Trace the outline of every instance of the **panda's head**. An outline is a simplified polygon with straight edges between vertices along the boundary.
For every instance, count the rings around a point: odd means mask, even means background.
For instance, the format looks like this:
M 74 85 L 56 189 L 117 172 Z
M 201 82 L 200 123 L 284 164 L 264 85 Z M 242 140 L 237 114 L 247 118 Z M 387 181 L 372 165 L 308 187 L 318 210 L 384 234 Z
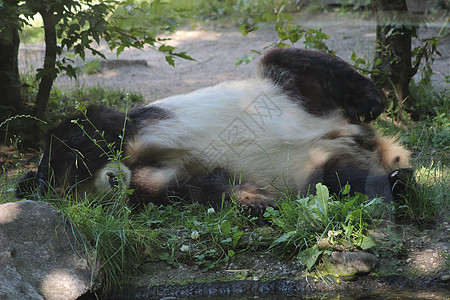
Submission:
M 103 193 L 114 188 L 120 180 L 128 185 L 130 176 L 129 171 L 123 164 L 114 162 L 113 158 L 123 142 L 122 136 L 128 133 L 131 125 L 125 122 L 125 114 L 108 108 L 96 106 L 89 106 L 85 112 L 66 120 L 58 126 L 50 130 L 46 136 L 41 158 L 37 171 L 33 171 L 26 174 L 19 183 L 16 190 L 16 195 L 21 198 L 26 197 L 31 193 L 37 192 L 43 194 L 49 191 L 54 191 L 61 193 L 76 191 L 83 192 Z
M 386 173 L 390 173 L 398 169 L 406 169 L 411 167 L 409 159 L 411 152 L 402 147 L 396 139 L 391 137 L 384 137 L 378 136 L 377 151 L 380 158 L 381 163 Z

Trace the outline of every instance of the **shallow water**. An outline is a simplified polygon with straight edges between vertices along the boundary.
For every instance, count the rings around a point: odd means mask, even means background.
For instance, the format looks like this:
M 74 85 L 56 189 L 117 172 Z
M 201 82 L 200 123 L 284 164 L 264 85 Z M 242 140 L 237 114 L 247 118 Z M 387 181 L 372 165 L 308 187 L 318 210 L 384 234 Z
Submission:
M 245 299 L 262 299 L 266 300 L 285 299 L 321 299 L 358 300 L 371 300 L 400 299 L 404 300 L 423 299 L 450 299 L 450 283 L 430 282 L 424 289 L 423 282 L 406 279 L 402 281 L 397 278 L 388 284 L 368 282 L 354 282 L 350 284 L 339 284 L 333 287 L 327 285 L 311 287 L 306 281 L 279 280 L 266 282 L 250 281 L 218 282 L 198 284 L 190 284 L 182 286 L 164 286 L 149 288 L 129 286 L 107 297 L 107 299 L 135 300 L 142 299 L 214 299 L 224 300 Z M 414 286 L 421 287 L 420 289 L 414 288 Z

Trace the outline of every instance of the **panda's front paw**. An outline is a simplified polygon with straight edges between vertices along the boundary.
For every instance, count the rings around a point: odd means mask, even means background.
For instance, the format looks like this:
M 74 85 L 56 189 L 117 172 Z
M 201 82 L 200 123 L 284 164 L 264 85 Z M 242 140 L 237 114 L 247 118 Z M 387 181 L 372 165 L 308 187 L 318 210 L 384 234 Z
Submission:
M 401 168 L 403 169 L 398 169 L 394 171 L 388 175 L 388 179 L 391 190 L 394 200 L 398 202 L 402 200 L 402 196 L 406 193 L 408 188 L 414 185 L 414 169 L 410 168 Z
M 364 99 L 364 102 L 360 102 L 355 104 L 348 105 L 345 109 L 346 114 L 350 120 L 357 122 L 369 122 L 375 120 L 384 110 L 384 105 L 381 99 L 377 97 L 371 97 L 373 98 Z
M 266 208 L 270 207 L 277 208 L 276 204 L 272 198 L 262 194 L 245 191 L 239 191 L 237 195 L 237 200 L 239 204 L 241 204 L 245 212 L 249 214 L 250 216 L 258 218 L 256 223 L 260 226 L 264 225 L 263 216 L 266 210 Z
M 16 198 L 20 199 L 29 198 L 33 196 L 37 190 L 38 189 L 38 185 L 36 179 L 36 171 L 29 171 L 20 178 L 16 188 L 15 189 L 15 194 Z

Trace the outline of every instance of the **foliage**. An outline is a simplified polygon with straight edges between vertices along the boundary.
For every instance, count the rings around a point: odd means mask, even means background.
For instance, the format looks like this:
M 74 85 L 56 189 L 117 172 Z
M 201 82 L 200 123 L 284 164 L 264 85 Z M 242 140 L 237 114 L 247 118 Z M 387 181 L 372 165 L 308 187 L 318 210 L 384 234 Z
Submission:
M 293 14 L 285 12 L 285 7 L 281 5 L 280 9 L 274 8 L 275 13 L 269 11 L 250 19 L 239 27 L 244 36 L 254 31 L 267 24 L 274 25 L 274 30 L 278 36 L 279 40 L 262 48 L 265 49 L 272 47 L 289 47 L 301 41 L 306 48 L 311 48 L 334 53 L 335 51 L 328 48 L 326 41 L 330 38 L 327 34 L 323 32 L 321 28 L 305 28 L 294 22 L 294 18 Z M 437 48 L 441 40 L 448 36 L 448 20 L 445 21 L 442 27 L 436 36 L 425 38 L 419 37 L 418 30 L 420 20 L 411 19 L 400 19 L 394 24 L 386 34 L 386 38 L 400 34 L 396 30 L 397 28 L 404 27 L 408 28 L 411 32 L 414 39 L 414 47 L 411 53 L 413 59 L 410 73 L 408 78 L 412 78 L 419 70 L 421 73 L 421 82 L 427 85 L 431 84 L 431 75 L 433 75 L 432 65 L 436 56 L 442 56 Z M 392 52 L 389 47 L 382 51 L 382 56 L 375 59 L 372 66 L 366 59 L 357 56 L 354 50 L 350 58 L 355 68 L 365 75 L 371 74 L 380 86 L 384 83 L 390 82 L 392 74 L 388 68 L 384 67 L 382 63 L 386 59 L 389 65 L 397 63 L 398 59 Z M 411 113 L 415 115 L 426 115 L 426 112 L 419 110 L 415 107 L 408 105 L 408 101 L 400 101 L 390 98 L 388 104 L 388 110 L 392 115 L 399 119 L 404 119 L 406 114 Z M 345 11 L 350 7 L 356 9 L 364 8 L 368 6 L 368 1 L 352 0 L 341 1 L 341 11 Z M 243 63 L 247 64 L 251 62 L 255 54 L 259 55 L 263 52 L 258 49 L 252 49 L 252 55 L 246 54 L 236 60 L 235 65 L 239 65 Z M 431 22 L 427 19 L 423 19 L 422 22 Z
M 396 218 L 398 222 L 405 223 L 413 223 L 422 226 L 427 226 L 434 225 L 440 214 L 444 214 L 449 212 L 449 206 L 448 199 L 450 195 L 450 190 L 448 184 L 450 179 L 449 172 L 438 162 L 432 162 L 427 166 L 421 166 L 416 171 L 415 182 L 411 181 L 408 183 L 410 187 L 405 195 L 402 195 L 402 199 L 395 205 Z
M 330 38 L 327 34 L 323 33 L 321 28 L 314 29 L 312 28 L 305 29 L 293 21 L 293 15 L 284 12 L 285 9 L 283 5 L 275 14 L 268 12 L 264 13 L 262 16 L 253 18 L 250 23 L 253 25 L 246 23 L 240 26 L 239 28 L 244 36 L 251 32 L 258 30 L 260 26 L 267 23 L 274 24 L 274 29 L 277 33 L 278 37 L 278 41 L 263 48 L 266 49 L 270 47 L 288 47 L 303 39 L 304 48 L 312 48 L 325 51 L 332 53 L 336 53 L 334 51 L 330 50 L 326 44 L 326 40 Z M 243 62 L 248 64 L 253 58 L 253 56 L 245 55 L 236 61 L 234 65 L 239 65 Z M 262 51 L 258 50 L 253 50 L 251 51 L 260 55 Z
M 100 62 L 98 59 L 95 59 L 91 61 L 85 64 L 85 65 L 83 68 L 83 72 L 88 75 L 92 75 L 93 74 L 98 73 L 101 71 L 101 67 Z
M 325 238 L 330 245 L 337 244 L 345 245 L 349 249 L 355 247 L 365 250 L 375 245 L 368 233 L 369 225 L 371 221 L 369 209 L 381 200 L 377 198 L 369 200 L 367 196 L 358 193 L 350 197 L 350 188 L 347 184 L 342 192 L 345 198 L 339 199 L 330 196 L 327 187 L 319 183 L 316 187 L 316 195 L 311 195 L 307 197 L 299 197 L 292 199 L 290 195 L 280 203 L 278 211 L 269 207 L 264 215 L 274 227 L 281 229 L 282 235 L 272 243 L 272 249 L 283 254 L 294 255 L 306 265 L 309 271 L 315 265 L 319 257 L 326 250 L 318 248 L 318 243 Z
M 448 154 L 450 150 L 450 121 L 448 116 L 448 112 L 450 108 L 450 97 L 447 89 L 430 88 L 428 85 L 412 83 L 411 87 L 412 94 L 417 100 L 417 109 L 423 112 L 422 118 L 417 121 L 413 121 L 405 115 L 403 121 L 404 126 L 400 127 L 393 117 L 392 112 L 388 111 L 386 117 L 378 120 L 375 125 L 379 127 L 384 132 L 391 135 L 395 134 L 399 134 L 399 140 L 410 149 L 411 149 L 418 162 L 425 163 L 429 163 L 432 157 L 437 157 L 444 165 L 449 163 Z
M 104 42 L 119 55 L 125 48 L 133 48 L 142 49 L 147 46 L 165 54 L 166 61 L 174 67 L 174 57 L 193 60 L 184 52 L 178 52 L 175 47 L 167 45 L 167 38 L 161 38 L 157 37 L 145 27 L 127 26 L 125 19 L 131 16 L 134 9 L 132 0 L 112 0 L 99 2 L 87 0 L 69 1 L 62 0 L 43 1 L 28 0 L 23 2 L 15 1 L 0 1 L 0 15 L 5 17 L 0 25 L 0 32 L 5 40 L 12 40 L 19 27 L 32 24 L 28 21 L 38 14 L 42 17 L 45 34 L 46 49 L 43 67 L 36 70 L 36 81 L 40 82 L 33 111 L 33 115 L 40 118 L 44 118 L 52 85 L 58 74 L 63 71 L 71 77 L 77 76 L 71 57 L 64 54 L 64 50 L 71 51 L 84 60 L 88 51 L 95 55 L 105 58 L 104 54 L 96 49 L 94 45 Z M 118 16 L 111 14 L 117 10 L 122 10 L 128 12 L 128 16 Z M 144 4 L 151 7 L 161 5 L 159 0 Z M 168 19 L 164 19 L 171 27 L 172 31 L 176 29 L 176 25 Z M 6 55 L 17 56 L 19 53 L 2 53 Z
M 161 249 L 159 258 L 174 266 L 178 266 L 182 263 L 192 263 L 198 265 L 202 271 L 206 271 L 217 266 L 218 264 L 226 262 L 235 255 L 236 252 L 240 251 L 238 244 L 243 234 L 242 228 L 246 226 L 253 226 L 251 221 L 241 214 L 239 207 L 231 203 L 222 202 L 221 207 L 215 209 L 211 207 L 210 208 L 197 204 L 192 204 L 188 205 L 179 203 L 162 207 L 158 207 L 151 204 L 139 215 L 139 219 L 149 227 L 157 230 L 166 231 L 166 242 L 161 244 Z M 172 228 L 168 233 L 165 228 Z
M 366 9 L 370 4 L 371 0 L 339 0 L 338 3 L 340 4 L 340 8 L 338 9 L 342 12 L 355 11 Z
M 396 208 L 397 219 L 402 222 L 426 225 L 432 224 L 441 216 L 449 213 L 448 201 L 449 191 L 448 183 L 450 174 L 448 168 L 450 161 L 448 153 L 450 153 L 450 122 L 448 118 L 448 112 L 450 108 L 450 100 L 447 89 L 433 89 L 422 83 L 419 85 L 411 84 L 412 95 L 418 100 L 417 105 L 421 111 L 426 112 L 419 121 L 413 121 L 405 115 L 401 128 L 393 118 L 385 118 L 374 124 L 387 134 L 398 134 L 400 142 L 412 151 L 413 165 L 416 171 L 415 176 L 416 183 L 410 182 L 408 192 Z

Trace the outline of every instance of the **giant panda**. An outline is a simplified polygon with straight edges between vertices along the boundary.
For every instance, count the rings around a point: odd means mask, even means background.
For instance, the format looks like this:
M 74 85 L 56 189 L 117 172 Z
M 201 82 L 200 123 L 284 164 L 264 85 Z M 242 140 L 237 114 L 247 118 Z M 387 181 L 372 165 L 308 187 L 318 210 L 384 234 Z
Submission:
M 392 192 L 399 178 L 409 173 L 409 153 L 392 138 L 382 136 L 370 123 L 384 110 L 382 97 L 371 80 L 357 72 L 354 68 L 334 55 L 318 51 L 295 48 L 282 48 L 268 51 L 260 60 L 257 77 L 239 81 L 230 81 L 184 94 L 172 96 L 132 110 L 126 113 L 99 106 L 89 106 L 85 113 L 66 120 L 47 134 L 38 171 L 27 173 L 17 187 L 17 197 L 23 197 L 34 188 L 41 192 L 50 186 L 57 191 L 72 190 L 106 194 L 114 190 L 119 180 L 134 191 L 130 198 L 131 204 L 138 206 L 151 202 L 158 204 L 168 203 L 173 195 L 201 202 L 212 202 L 235 193 L 239 202 L 257 215 L 270 206 L 275 206 L 274 199 L 286 190 L 298 195 L 313 192 L 315 184 L 321 182 L 337 195 L 348 182 L 352 191 L 366 194 L 370 197 L 384 197 L 388 202 L 397 197 Z M 109 154 L 112 148 L 123 151 L 124 160 L 119 164 L 111 162 Z

